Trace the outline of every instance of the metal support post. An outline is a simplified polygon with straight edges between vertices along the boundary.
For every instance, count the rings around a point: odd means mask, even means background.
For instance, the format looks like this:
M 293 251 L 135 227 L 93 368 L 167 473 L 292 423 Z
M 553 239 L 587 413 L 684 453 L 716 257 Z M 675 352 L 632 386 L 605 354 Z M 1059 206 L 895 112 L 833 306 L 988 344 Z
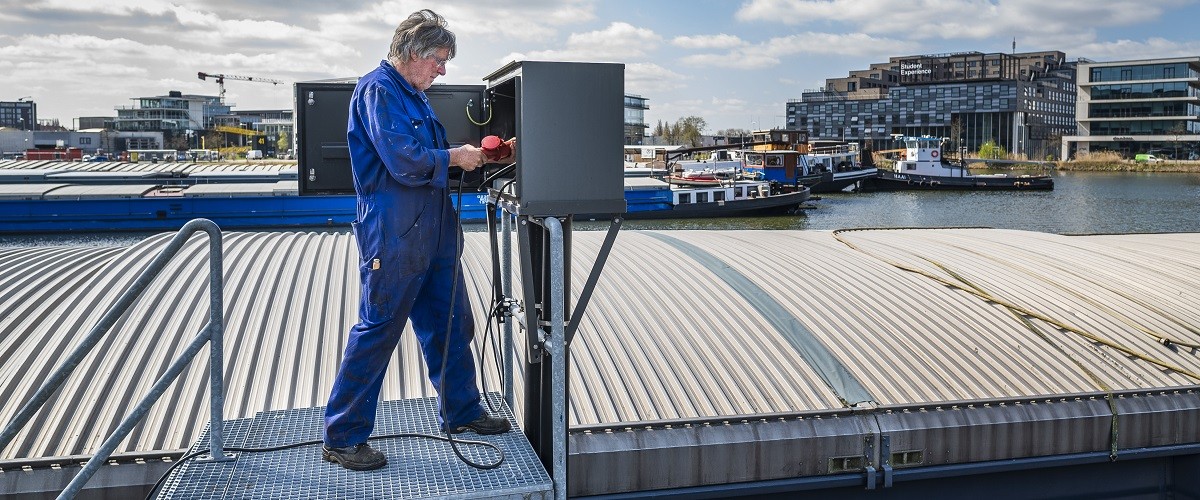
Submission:
M 552 478 L 555 488 L 555 499 L 566 500 L 567 458 L 567 424 L 566 420 L 567 392 L 565 325 L 565 280 L 564 237 L 561 222 L 557 218 L 547 217 L 544 222 L 550 241 L 550 318 L 550 336 L 547 347 L 551 361 L 552 395 L 551 425 L 553 440 L 553 465 Z
M 515 408 L 514 381 L 514 356 L 515 348 L 513 334 L 513 328 L 514 318 L 504 322 L 502 371 L 504 375 L 503 386 L 503 397 L 509 408 Z M 511 226 L 512 216 L 505 211 L 501 215 L 500 227 L 501 235 L 500 249 L 501 259 L 501 274 L 500 278 L 504 297 L 512 297 L 512 267 Z

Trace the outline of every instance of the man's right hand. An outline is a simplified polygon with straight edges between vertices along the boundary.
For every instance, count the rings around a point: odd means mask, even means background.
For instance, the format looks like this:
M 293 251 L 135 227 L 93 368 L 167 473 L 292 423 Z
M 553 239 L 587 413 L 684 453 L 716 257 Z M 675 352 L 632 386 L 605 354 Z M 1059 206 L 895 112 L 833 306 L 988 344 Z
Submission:
M 469 144 L 464 145 L 450 150 L 450 166 L 457 166 L 466 171 L 472 171 L 484 164 L 486 158 L 482 150 Z

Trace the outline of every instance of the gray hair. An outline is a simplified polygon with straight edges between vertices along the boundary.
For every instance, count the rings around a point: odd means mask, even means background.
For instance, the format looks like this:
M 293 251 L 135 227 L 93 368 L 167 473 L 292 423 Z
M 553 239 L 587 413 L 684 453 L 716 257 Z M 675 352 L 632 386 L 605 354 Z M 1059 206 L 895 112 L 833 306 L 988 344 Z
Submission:
M 397 26 L 391 45 L 387 60 L 397 66 L 410 60 L 414 55 L 418 58 L 425 58 L 431 56 L 438 48 L 449 48 L 448 58 L 454 58 L 456 51 L 456 42 L 455 35 L 446 28 L 446 19 L 429 9 L 424 9 L 411 14 Z

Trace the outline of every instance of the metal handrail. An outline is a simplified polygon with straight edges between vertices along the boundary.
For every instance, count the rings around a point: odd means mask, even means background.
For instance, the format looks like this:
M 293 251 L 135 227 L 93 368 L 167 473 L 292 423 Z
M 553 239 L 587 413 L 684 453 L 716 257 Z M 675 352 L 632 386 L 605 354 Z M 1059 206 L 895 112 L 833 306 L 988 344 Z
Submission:
M 211 459 L 215 461 L 232 460 L 223 450 L 223 260 L 220 228 L 209 219 L 194 219 L 185 224 L 167 245 L 108 310 L 88 334 L 37 390 L 31 400 L 24 405 L 0 433 L 0 450 L 4 449 L 35 414 L 61 386 L 82 360 L 159 274 L 192 234 L 204 230 L 209 236 L 210 304 L 209 321 L 181 355 L 175 358 L 167 371 L 155 383 L 149 392 L 106 440 L 57 498 L 72 499 L 127 436 L 206 343 L 210 341 L 210 421 L 209 430 Z

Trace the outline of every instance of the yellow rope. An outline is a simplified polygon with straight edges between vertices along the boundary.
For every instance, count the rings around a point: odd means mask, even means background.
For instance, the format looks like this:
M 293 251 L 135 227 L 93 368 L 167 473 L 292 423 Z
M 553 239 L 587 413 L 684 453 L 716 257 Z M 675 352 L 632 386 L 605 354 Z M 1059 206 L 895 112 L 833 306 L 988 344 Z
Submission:
M 1110 461 L 1117 460 L 1119 429 L 1118 423 L 1119 413 L 1115 404 L 1114 390 L 1090 368 L 1053 339 L 1025 316 L 1006 306 L 1007 310 L 1031 332 L 1057 351 L 1064 357 L 1070 361 L 1089 378 L 1094 385 L 1105 393 L 1105 399 L 1109 407 L 1112 418 L 1110 422 Z M 931 263 L 949 274 L 977 292 L 991 296 L 983 288 L 955 272 L 936 262 L 926 259 Z
M 976 290 L 951 281 L 927 271 L 882 257 L 858 247 L 841 236 L 841 232 L 876 230 L 884 228 L 836 229 L 832 234 L 836 240 L 857 251 L 897 268 L 929 278 L 945 286 L 966 292 L 988 301 L 1005 307 L 1016 313 L 1043 321 L 1062 330 L 1076 334 L 1098 344 L 1112 348 L 1129 356 L 1200 381 L 1200 375 L 1182 367 L 1157 359 L 1063 322 L 980 290 Z M 962 277 L 930 259 L 922 258 L 958 279 Z
M 1033 278 L 1073 296 L 1111 315 L 1126 325 L 1143 333 L 1166 346 L 1176 345 L 1192 349 L 1200 349 L 1200 344 L 1169 337 L 1167 335 L 1156 332 L 1136 322 L 1127 316 L 1112 308 L 1096 300 L 1053 281 L 1013 262 L 1001 259 L 995 259 L 1007 266 L 1014 268 Z M 1135 303 L 1189 331 L 1200 334 L 1199 330 L 1168 313 L 1146 302 L 1129 295 L 1102 285 L 1096 284 L 1109 292 Z M 949 245 L 953 248 L 985 258 L 990 258 L 982 253 L 956 245 Z M 925 259 L 936 266 L 935 262 Z

